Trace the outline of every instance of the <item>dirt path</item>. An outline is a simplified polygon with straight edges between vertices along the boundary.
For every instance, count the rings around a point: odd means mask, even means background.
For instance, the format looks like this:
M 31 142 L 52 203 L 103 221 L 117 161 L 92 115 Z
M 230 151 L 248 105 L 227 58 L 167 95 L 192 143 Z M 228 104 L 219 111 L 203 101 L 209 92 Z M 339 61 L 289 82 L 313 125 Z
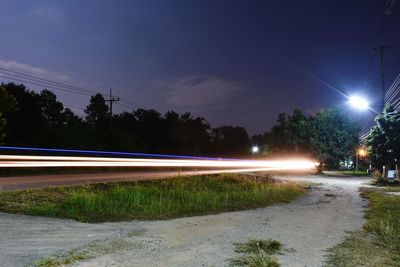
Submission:
M 323 266 L 325 250 L 341 241 L 346 232 L 360 228 L 364 222 L 362 217 L 365 203 L 358 194 L 358 188 L 366 182 L 365 178 L 323 177 L 316 176 L 300 177 L 291 176 L 280 179 L 303 180 L 322 184 L 313 188 L 310 193 L 294 202 L 287 204 L 281 204 L 255 210 L 225 213 L 213 215 L 183 218 L 171 220 L 146 222 L 140 221 L 117 223 L 85 224 L 67 220 L 52 219 L 4 214 L 0 214 L 0 257 L 2 266 L 22 266 L 36 259 L 67 251 L 77 247 L 90 253 L 97 253 L 98 257 L 75 264 L 75 266 L 227 266 L 230 260 L 238 255 L 233 252 L 233 243 L 246 241 L 250 239 L 275 239 L 284 243 L 291 250 L 278 257 L 283 266 Z M 86 245 L 94 241 L 91 246 Z

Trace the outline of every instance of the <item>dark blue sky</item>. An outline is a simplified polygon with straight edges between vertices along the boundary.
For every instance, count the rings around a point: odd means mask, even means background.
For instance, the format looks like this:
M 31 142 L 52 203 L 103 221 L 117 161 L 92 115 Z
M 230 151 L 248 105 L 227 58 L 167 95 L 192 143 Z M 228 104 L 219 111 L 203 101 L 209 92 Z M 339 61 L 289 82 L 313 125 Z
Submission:
M 306 71 L 350 94 L 360 93 L 379 103 L 379 57 L 371 55 L 371 48 L 382 44 L 392 47 L 386 52 L 386 82 L 389 86 L 400 71 L 400 2 L 395 2 L 386 27 L 382 27 L 387 0 L 346 0 L 238 1 L 170 1 L 166 0 L 152 1 L 102 1 L 98 0 L 86 1 L 73 0 L 65 1 L 10 1 L 2 1 L 0 12 L 0 66 L 29 74 L 105 92 L 112 86 L 116 94 L 163 112 L 171 109 L 181 112 L 188 111 L 205 117 L 215 126 L 230 124 L 245 126 L 252 134 L 267 131 L 274 123 L 279 112 L 291 112 L 295 107 L 311 114 L 323 107 L 338 105 L 353 113 L 344 103 L 343 97 L 313 80 L 302 71 Z M 80 114 L 90 99 L 86 96 L 81 96 L 55 91 L 64 103 Z M 355 114 L 355 119 L 365 122 L 372 114 Z M 116 106 L 118 112 L 126 108 Z

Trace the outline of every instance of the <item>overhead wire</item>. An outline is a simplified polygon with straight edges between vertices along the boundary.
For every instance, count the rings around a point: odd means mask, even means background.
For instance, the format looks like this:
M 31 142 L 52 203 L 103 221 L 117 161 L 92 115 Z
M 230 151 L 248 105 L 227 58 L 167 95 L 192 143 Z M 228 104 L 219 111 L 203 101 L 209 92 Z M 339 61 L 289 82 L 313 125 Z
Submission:
M 393 90 L 397 87 L 400 82 L 400 73 L 396 78 L 395 80 L 387 91 L 385 95 L 385 98 L 387 98 L 392 94 Z
M 69 89 L 82 92 L 96 94 L 94 93 L 98 93 L 105 94 L 100 92 L 89 89 L 84 88 L 75 86 L 74 85 L 70 85 L 63 83 L 53 81 L 35 76 L 27 74 L 21 73 L 23 72 L 18 72 L 4 68 L 0 68 L 0 72 L 5 73 L 7 73 L 7 75 L 10 75 L 36 81 L 38 82 L 42 82 L 50 85 Z
M 390 97 L 385 100 L 385 104 L 392 104 L 392 101 L 396 99 L 395 98 L 399 95 L 400 91 L 400 83 L 398 84 L 397 85 L 391 94 Z
M 31 75 L 16 71 L 0 67 L 0 77 L 10 80 L 43 87 L 50 89 L 62 91 L 70 93 L 88 96 L 92 96 L 95 94 L 100 94 L 106 97 L 109 95 L 103 92 L 76 86 L 50 80 Z M 151 109 L 147 107 L 124 97 L 120 97 L 120 101 L 125 103 L 117 103 L 124 107 L 132 110 L 138 107 L 145 109 Z

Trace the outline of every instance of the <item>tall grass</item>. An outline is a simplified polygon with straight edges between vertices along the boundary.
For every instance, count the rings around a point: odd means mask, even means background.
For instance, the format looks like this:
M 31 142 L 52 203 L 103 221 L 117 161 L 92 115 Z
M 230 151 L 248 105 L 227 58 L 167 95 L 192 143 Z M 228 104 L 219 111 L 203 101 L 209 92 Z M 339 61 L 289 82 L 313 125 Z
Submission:
M 327 262 L 327 266 L 400 266 L 400 196 L 389 195 L 384 192 L 375 192 L 374 188 L 362 193 L 370 202 L 370 207 L 366 215 L 367 221 L 363 230 L 354 232 L 349 235 L 344 242 L 331 249 L 331 253 Z
M 0 198 L 0 211 L 15 213 L 75 219 L 84 222 L 95 222 L 116 221 L 138 219 L 163 219 L 186 216 L 217 213 L 219 212 L 255 208 L 278 202 L 287 202 L 293 200 L 305 191 L 301 185 L 294 183 L 280 183 L 270 179 L 254 179 L 244 175 L 222 174 L 220 175 L 206 175 L 182 177 L 160 180 L 90 184 L 75 186 L 69 186 L 1 193 Z

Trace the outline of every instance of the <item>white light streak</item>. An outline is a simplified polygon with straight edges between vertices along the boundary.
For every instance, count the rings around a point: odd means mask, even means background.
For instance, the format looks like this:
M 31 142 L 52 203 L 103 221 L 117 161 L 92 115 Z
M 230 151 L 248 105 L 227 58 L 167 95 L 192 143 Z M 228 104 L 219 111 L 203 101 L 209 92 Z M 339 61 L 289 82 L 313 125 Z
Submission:
M 304 159 L 272 160 L 204 160 L 182 159 L 165 159 L 121 158 L 91 157 L 50 156 L 35 156 L 13 155 L 0 155 L 0 168 L 44 167 L 196 167 L 237 168 L 260 168 L 264 170 L 303 170 L 316 168 L 314 162 L 310 160 Z

